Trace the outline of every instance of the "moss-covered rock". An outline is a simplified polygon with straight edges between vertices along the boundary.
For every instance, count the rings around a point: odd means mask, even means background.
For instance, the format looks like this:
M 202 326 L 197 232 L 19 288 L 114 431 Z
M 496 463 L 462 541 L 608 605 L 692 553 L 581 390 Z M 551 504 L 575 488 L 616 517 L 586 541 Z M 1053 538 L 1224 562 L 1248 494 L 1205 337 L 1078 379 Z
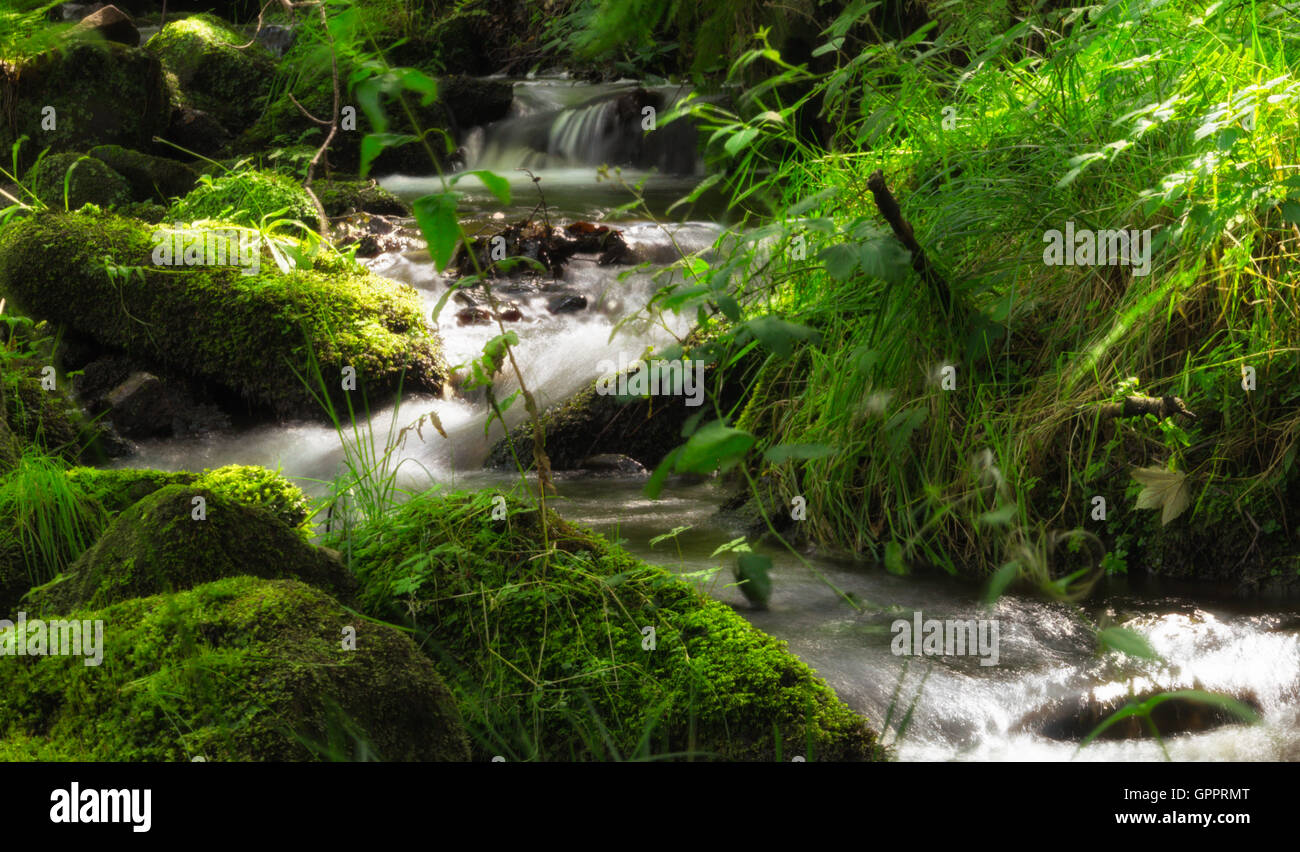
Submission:
M 215 492 L 183 485 L 167 485 L 120 513 L 94 543 L 63 576 L 28 593 L 31 610 L 46 613 L 66 612 L 85 607 L 99 608 L 130 598 L 186 589 L 228 576 L 250 575 L 271 579 L 299 579 L 345 602 L 352 602 L 357 583 L 337 558 L 305 542 L 269 511 L 231 500 Z
M 73 153 L 60 153 L 44 157 L 27 173 L 26 180 L 29 189 L 52 210 L 66 209 L 75 210 L 87 203 L 107 207 L 127 203 L 131 197 L 131 187 L 127 180 L 107 164 L 98 159 Z
M 297 581 L 239 577 L 217 581 L 177 594 L 131 599 L 100 610 L 65 614 L 72 618 L 103 622 L 102 666 L 86 666 L 87 656 L 8 656 L 0 671 L 0 755 L 16 759 L 55 757 L 88 761 L 189 761 L 344 759 L 459 761 L 468 757 L 465 735 L 452 699 L 431 663 L 401 631 L 356 617 L 322 592 Z
M 293 179 L 277 173 L 249 170 L 212 179 L 206 179 L 170 208 L 168 216 L 172 220 L 189 222 L 204 219 L 221 219 L 248 225 L 258 225 L 263 218 L 279 211 L 279 218 L 295 219 L 314 224 L 316 216 L 316 209 L 308 194 Z
M 51 580 L 58 572 L 72 565 L 90 548 L 115 516 L 167 485 L 182 486 L 195 493 L 216 493 L 222 500 L 265 511 L 291 530 L 301 544 L 309 541 L 313 531 L 308 515 L 309 503 L 302 491 L 275 472 L 259 467 L 234 465 L 198 473 L 125 469 L 65 468 L 55 459 L 27 451 L 10 470 L 0 470 L 0 613 L 12 612 L 31 586 Z
M 362 606 L 382 618 L 405 618 L 429 634 L 425 646 L 442 658 L 481 757 L 502 753 L 516 758 L 558 759 L 627 757 L 686 752 L 725 759 L 766 759 L 799 753 L 810 760 L 868 760 L 883 756 L 872 732 L 784 643 L 762 633 L 727 606 L 709 599 L 692 585 L 552 516 L 548 520 L 550 550 L 543 548 L 536 509 L 516 508 L 505 520 L 493 521 L 493 494 L 419 496 L 387 518 L 352 532 L 352 567 L 362 581 Z M 656 630 L 650 643 L 646 626 Z
M 373 214 L 405 216 L 411 213 L 410 207 L 391 193 L 376 184 L 373 180 L 336 179 L 315 181 L 313 188 L 329 217 L 336 217 L 355 212 L 364 212 Z
M 253 405 L 283 416 L 323 416 L 310 387 L 313 361 L 338 408 L 344 411 L 343 368 L 350 365 L 372 402 L 402 386 L 409 392 L 440 392 L 447 370 L 434 335 L 425 324 L 421 299 L 414 289 L 382 278 L 336 255 L 318 257 L 313 268 L 281 274 L 267 257 L 257 275 L 245 275 L 237 266 L 154 266 L 152 230 L 146 225 L 116 216 L 47 214 L 31 217 L 0 232 L 0 294 L 29 315 L 62 323 L 96 342 L 239 394 Z M 131 275 L 111 275 L 105 264 L 107 260 L 139 270 Z
M 573 470 L 581 468 L 583 460 L 593 456 L 608 454 L 627 455 L 648 468 L 653 468 L 671 451 L 684 442 L 681 432 L 686 420 L 709 408 L 707 400 L 702 406 L 687 406 L 685 396 L 667 396 L 621 397 L 615 394 L 597 392 L 602 380 L 598 379 L 568 400 L 543 412 L 541 420 L 544 431 L 546 451 L 554 470 Z M 687 339 L 688 356 L 705 361 L 704 390 L 709 394 L 720 393 L 719 404 L 722 411 L 730 410 L 741 398 L 750 374 L 760 367 L 762 354 L 751 353 L 726 371 L 726 382 L 715 390 L 716 344 L 696 334 Z M 524 467 L 532 467 L 532 427 L 526 421 L 490 448 L 485 467 L 514 468 L 516 454 Z M 629 375 L 639 369 L 635 366 L 624 372 Z
M 146 154 L 116 145 L 96 146 L 88 151 L 88 155 L 104 162 L 129 183 L 133 200 L 140 202 L 156 201 L 165 202 L 172 198 L 184 195 L 193 188 L 197 179 L 197 173 L 189 167 L 176 161 Z
M 310 502 L 302 490 L 278 473 L 260 466 L 230 465 L 197 473 L 183 471 L 173 472 L 134 468 L 104 469 L 85 467 L 72 468 L 67 473 L 68 480 L 81 492 L 96 502 L 111 514 L 117 514 L 165 486 L 181 485 L 200 490 L 216 492 L 224 498 L 249 506 L 265 509 L 286 525 L 297 530 L 302 540 L 308 541 L 314 531 L 309 518 Z
M 178 107 L 199 109 L 212 115 L 227 127 L 240 128 L 256 118 L 271 81 L 274 64 L 272 55 L 257 42 L 243 48 L 250 40 L 236 32 L 224 21 L 212 15 L 201 14 L 169 22 L 143 48 L 158 58 L 163 67 L 173 103 Z
M 143 50 L 113 43 L 74 41 L 13 66 L 0 65 L 0 102 L 6 105 L 0 116 L 0 150 L 7 151 L 22 134 L 30 138 L 21 151 L 20 168 L 28 168 L 41 150 L 48 146 L 52 152 L 83 151 L 100 144 L 116 144 L 135 149 L 145 148 L 166 128 L 169 116 L 168 99 L 159 62 Z

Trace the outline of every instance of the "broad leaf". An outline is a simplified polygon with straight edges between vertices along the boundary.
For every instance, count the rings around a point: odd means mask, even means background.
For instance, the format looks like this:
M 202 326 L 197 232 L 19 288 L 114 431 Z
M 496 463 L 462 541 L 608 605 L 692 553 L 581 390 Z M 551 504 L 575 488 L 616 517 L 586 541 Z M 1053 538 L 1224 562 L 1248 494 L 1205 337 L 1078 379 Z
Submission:
M 460 234 L 457 212 L 456 197 L 454 193 L 442 193 L 422 197 L 414 201 L 413 206 L 414 214 L 421 231 L 428 243 L 430 254 L 438 271 L 442 272 L 448 265 L 456 247 Z
M 1162 508 L 1162 525 L 1166 525 L 1183 513 L 1190 504 L 1190 488 L 1185 473 L 1152 467 L 1133 470 L 1133 477 L 1144 486 L 1137 499 L 1136 507 L 1140 509 Z

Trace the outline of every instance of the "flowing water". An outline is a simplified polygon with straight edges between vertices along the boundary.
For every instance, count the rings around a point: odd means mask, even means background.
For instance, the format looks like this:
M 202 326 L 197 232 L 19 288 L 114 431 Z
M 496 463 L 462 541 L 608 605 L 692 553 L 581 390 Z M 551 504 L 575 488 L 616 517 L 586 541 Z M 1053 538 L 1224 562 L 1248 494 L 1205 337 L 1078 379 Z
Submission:
M 751 611 L 724 568 L 703 581 L 711 594 L 733 605 L 756 626 L 782 639 L 878 728 L 894 706 L 895 722 L 912 706 L 911 721 L 897 745 L 902 760 L 1162 759 L 1161 747 L 1152 739 L 1105 739 L 1078 751 L 1078 742 L 1096 720 L 1079 709 L 1105 706 L 1128 693 L 1197 688 L 1234 696 L 1252 704 L 1263 718 L 1259 725 L 1220 724 L 1165 739 L 1173 760 L 1300 760 L 1300 605 L 1258 606 L 1161 590 L 1116 591 L 1087 615 L 1133 628 L 1146 636 L 1167 664 L 1119 664 L 1098 658 L 1093 635 L 1075 610 L 1062 605 L 1007 595 L 991 611 L 980 606 L 978 590 L 944 578 L 895 577 L 881 570 L 809 556 L 816 573 L 788 554 L 774 552 L 774 590 L 769 611 Z M 616 224 L 641 256 L 666 263 L 674 256 L 674 243 L 686 251 L 707 251 L 722 229 L 711 221 L 686 221 L 663 226 L 618 211 L 628 192 L 598 178 L 597 166 L 628 148 L 621 128 L 611 126 L 617 100 L 636 85 L 582 86 L 562 79 L 519 82 L 510 118 L 472 133 L 466 145 L 466 169 L 491 168 L 512 178 L 514 202 L 504 209 L 470 179 L 460 180 L 470 221 L 519 220 L 536 206 L 532 179 L 514 167 L 527 167 L 541 178 L 553 220 L 599 219 Z M 579 258 L 565 270 L 561 285 L 588 297 L 589 310 L 553 316 L 544 307 L 546 292 L 500 292 L 518 302 L 528 321 L 512 324 L 522 341 L 515 352 L 528 383 L 543 407 L 561 402 L 599 375 L 601 360 L 633 360 L 646 348 L 671 341 L 669 330 L 640 321 L 611 338 L 617 320 L 641 308 L 657 285 L 647 271 L 620 278 L 621 269 Z M 715 514 L 722 495 L 717 483 L 672 483 L 658 502 L 643 498 L 639 478 L 559 477 L 559 512 L 621 541 L 632 552 L 698 578 L 722 565 L 712 550 L 740 534 Z M 130 466 L 197 469 L 238 462 L 278 467 L 314 494 L 343 470 L 338 434 L 317 422 L 273 425 L 192 439 L 145 442 L 127 462 Z M 485 435 L 485 404 L 481 399 L 412 397 L 375 413 L 371 421 L 380 448 L 390 432 L 435 411 L 450 437 L 408 435 L 400 455 L 403 486 L 505 487 L 512 479 L 480 469 L 487 450 L 502 432 L 498 423 Z M 894 621 L 911 621 L 918 610 L 925 619 L 989 619 L 998 622 L 998 664 L 981 666 L 979 656 L 906 656 L 893 653 Z M 418 288 L 430 310 L 446 287 L 423 250 L 375 258 L 372 269 Z M 439 329 L 450 363 L 461 364 L 477 355 L 496 327 L 458 326 L 445 308 Z M 699 179 L 631 166 L 623 176 L 641 182 L 657 215 Z M 393 176 L 384 185 L 410 198 L 440 188 L 437 178 Z M 862 610 L 847 605 L 826 581 L 855 597 Z M 685 531 L 652 547 L 650 540 L 679 526 Z M 667 157 L 659 165 L 682 167 L 680 157 Z M 508 414 L 513 423 L 523 416 L 519 405 Z M 505 377 L 499 397 L 514 390 Z M 663 151 L 632 153 L 651 160 Z M 670 330 L 685 334 L 687 321 Z

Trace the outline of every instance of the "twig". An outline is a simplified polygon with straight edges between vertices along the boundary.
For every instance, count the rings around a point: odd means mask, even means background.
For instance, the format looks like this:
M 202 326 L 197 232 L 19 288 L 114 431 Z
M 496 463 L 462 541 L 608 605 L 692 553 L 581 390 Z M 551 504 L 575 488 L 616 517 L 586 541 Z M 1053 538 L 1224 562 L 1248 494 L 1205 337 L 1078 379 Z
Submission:
M 951 314 L 953 306 L 951 292 L 947 283 L 930 262 L 923 249 L 916 240 L 910 224 L 903 218 L 898 203 L 886 185 L 882 170 L 877 170 L 868 177 L 867 183 L 879 211 L 889 224 L 897 237 L 912 254 L 912 267 L 935 291 L 939 298 L 941 306 L 947 314 Z

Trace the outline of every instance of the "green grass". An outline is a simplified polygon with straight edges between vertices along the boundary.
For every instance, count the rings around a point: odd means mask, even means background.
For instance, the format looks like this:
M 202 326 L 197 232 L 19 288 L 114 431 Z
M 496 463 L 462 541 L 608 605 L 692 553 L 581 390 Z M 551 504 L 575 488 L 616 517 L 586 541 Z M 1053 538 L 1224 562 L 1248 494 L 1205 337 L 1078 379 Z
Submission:
M 828 448 L 817 457 L 759 464 L 787 506 L 796 494 L 807 498 L 806 535 L 824 547 L 873 557 L 898 570 L 924 563 L 982 579 L 1008 563 L 1047 592 L 1073 594 L 1084 589 L 1056 583 L 1079 563 L 1052 543 L 1071 530 L 1086 529 L 1116 546 L 1148 554 L 1167 544 L 1156 513 L 1136 509 L 1133 469 L 1157 466 L 1186 474 L 1191 506 L 1169 528 L 1202 532 L 1217 523 L 1239 552 L 1251 519 L 1290 527 L 1279 507 L 1293 482 L 1300 319 L 1294 305 L 1300 175 L 1296 173 L 1300 86 L 1295 13 L 1273 3 L 1218 5 L 1134 2 L 1102 4 L 1097 13 L 1066 26 L 1059 12 L 1029 18 L 997 38 L 968 40 L 954 27 L 836 54 L 836 68 L 816 75 L 760 50 L 736 60 L 736 75 L 761 66 L 771 77 L 745 91 L 734 111 L 700 101 L 693 111 L 714 132 L 711 151 L 751 229 L 715 264 L 684 263 L 686 281 L 661 294 L 659 306 L 727 314 L 727 328 L 775 315 L 816 333 L 815 342 L 768 346 L 770 359 L 743 412 L 716 412 L 757 436 L 759 452 L 784 444 Z M 1045 266 L 1043 234 L 1069 221 L 1081 228 L 1155 229 L 1149 276 L 1134 277 L 1127 267 Z M 867 188 L 867 177 L 880 168 L 920 242 L 956 295 L 957 315 L 947 318 L 923 280 L 906 268 Z M 1095 407 L 1133 393 L 1181 396 L 1199 420 L 1098 419 Z M 833 120 L 830 150 L 814 146 L 797 127 L 801 107 L 819 103 Z M 1091 521 L 1089 497 L 1105 495 L 1111 513 L 1104 525 Z M 965 47 L 971 65 L 954 68 L 936 50 Z M 1257 370 L 1258 390 L 1241 391 L 1241 366 Z M 939 370 L 956 366 L 956 390 L 942 388 Z

